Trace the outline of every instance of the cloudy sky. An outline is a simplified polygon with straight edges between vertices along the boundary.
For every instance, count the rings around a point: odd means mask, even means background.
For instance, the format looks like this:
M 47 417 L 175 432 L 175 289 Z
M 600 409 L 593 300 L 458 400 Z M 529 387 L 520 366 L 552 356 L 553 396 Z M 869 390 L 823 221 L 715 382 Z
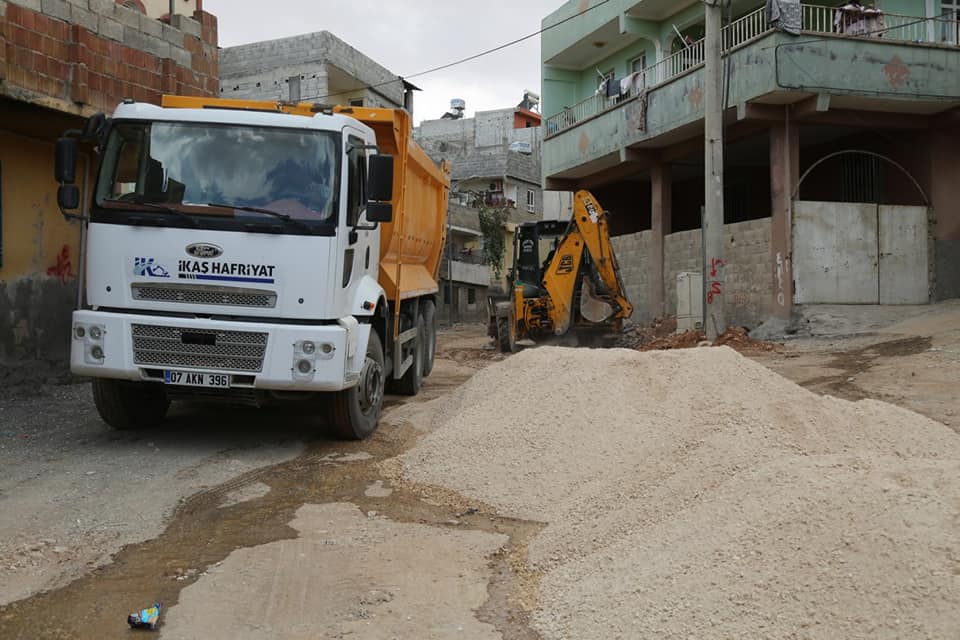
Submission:
M 204 9 L 218 16 L 220 43 L 223 47 L 323 30 L 329 31 L 398 75 L 406 76 L 483 51 L 539 30 L 542 18 L 563 4 L 563 0 L 482 0 L 473 2 L 425 0 L 272 0 L 268 2 L 249 0 L 204 0 Z M 540 39 L 536 37 L 515 46 L 447 70 L 410 79 L 424 90 L 415 97 L 415 120 L 439 118 L 448 108 L 451 97 L 466 100 L 468 116 L 475 111 L 516 106 L 521 101 L 524 88 L 540 92 Z

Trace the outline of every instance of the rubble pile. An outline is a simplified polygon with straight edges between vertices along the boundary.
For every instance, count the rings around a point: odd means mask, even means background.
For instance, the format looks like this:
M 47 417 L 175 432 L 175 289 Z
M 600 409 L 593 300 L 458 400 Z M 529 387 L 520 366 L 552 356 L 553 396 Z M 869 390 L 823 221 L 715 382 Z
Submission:
M 698 330 L 692 330 L 676 333 L 677 323 L 675 318 L 668 317 L 655 319 L 650 325 L 635 325 L 627 328 L 620 337 L 616 346 L 643 351 L 682 349 L 700 346 L 706 339 L 705 332 Z M 728 346 L 742 353 L 755 352 L 771 352 L 783 350 L 782 344 L 751 338 L 746 328 L 731 326 L 713 342 L 711 346 Z

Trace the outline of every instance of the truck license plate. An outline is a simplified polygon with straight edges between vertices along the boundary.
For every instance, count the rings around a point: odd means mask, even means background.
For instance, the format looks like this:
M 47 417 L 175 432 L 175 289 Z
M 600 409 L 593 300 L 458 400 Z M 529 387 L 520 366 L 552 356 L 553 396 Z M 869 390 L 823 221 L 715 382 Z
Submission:
M 164 373 L 164 382 L 171 385 L 209 387 L 220 388 L 230 388 L 230 378 L 229 374 L 209 373 L 187 372 L 166 370 Z

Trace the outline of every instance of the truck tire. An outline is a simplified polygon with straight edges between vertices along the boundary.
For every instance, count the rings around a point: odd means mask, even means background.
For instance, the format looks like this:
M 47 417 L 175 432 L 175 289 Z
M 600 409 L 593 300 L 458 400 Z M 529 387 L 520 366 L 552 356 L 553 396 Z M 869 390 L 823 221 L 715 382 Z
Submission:
M 416 326 L 417 332 L 415 340 L 413 362 L 401 378 L 396 383 L 396 390 L 399 394 L 413 396 L 418 394 L 421 387 L 423 377 L 424 361 L 425 326 L 423 316 L 419 314 L 417 315 Z M 402 360 L 398 356 L 398 361 Z
M 136 383 L 98 378 L 93 380 L 92 388 L 95 405 L 101 418 L 111 427 L 118 430 L 128 430 L 154 427 L 160 424 L 166 416 L 170 403 L 163 385 L 156 383 Z
M 359 383 L 353 387 L 333 394 L 329 401 L 328 415 L 331 428 L 337 437 L 348 440 L 361 440 L 373 433 L 377 426 L 383 403 L 385 380 L 383 347 L 379 336 L 375 331 L 371 330 Z
M 425 329 L 425 347 L 422 377 L 428 377 L 432 371 L 434 364 L 436 352 L 437 332 L 437 326 L 436 307 L 433 301 L 428 300 L 423 302 L 421 307 L 422 311 Z
M 516 330 L 511 316 L 505 317 L 498 317 L 496 321 L 497 323 L 497 331 L 498 345 L 502 353 L 514 353 L 516 350 Z

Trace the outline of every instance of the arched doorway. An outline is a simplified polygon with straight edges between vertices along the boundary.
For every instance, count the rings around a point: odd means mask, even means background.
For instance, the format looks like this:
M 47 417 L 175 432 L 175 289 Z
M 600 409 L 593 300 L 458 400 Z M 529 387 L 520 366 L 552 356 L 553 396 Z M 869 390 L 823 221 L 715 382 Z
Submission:
M 917 180 L 901 165 L 887 156 L 865 150 L 846 150 L 829 154 L 816 161 L 800 178 L 793 204 L 793 251 L 794 303 L 799 304 L 927 304 L 930 300 L 930 216 L 929 199 Z M 808 190 L 807 199 L 800 199 L 805 183 L 817 186 Z M 891 184 L 900 186 L 896 194 L 889 193 Z

